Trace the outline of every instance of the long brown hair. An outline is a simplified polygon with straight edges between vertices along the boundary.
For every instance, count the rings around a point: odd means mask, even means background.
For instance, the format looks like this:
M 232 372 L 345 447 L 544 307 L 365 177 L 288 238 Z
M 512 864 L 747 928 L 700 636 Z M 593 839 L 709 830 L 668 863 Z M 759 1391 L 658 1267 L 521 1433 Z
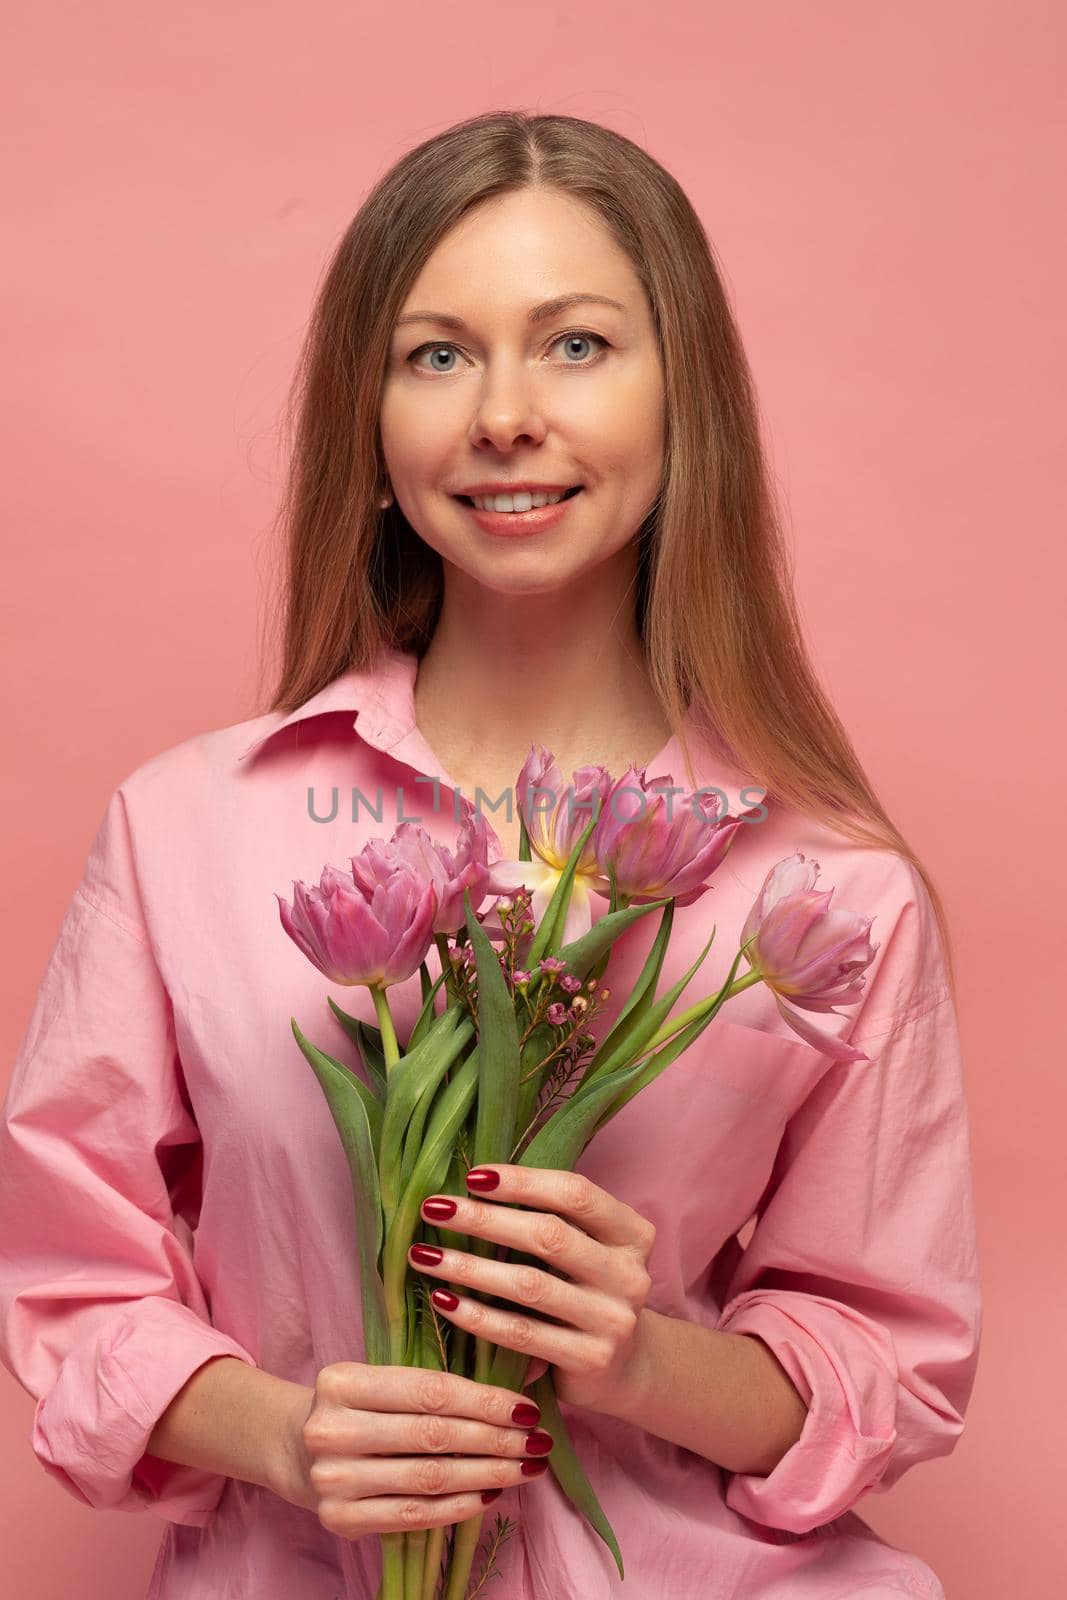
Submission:
M 290 712 L 346 669 L 369 666 L 384 645 L 423 653 L 436 627 L 443 591 L 441 559 L 413 530 L 395 503 L 383 513 L 377 502 L 386 477 L 377 422 L 394 322 L 415 279 L 442 237 L 470 208 L 495 195 L 533 186 L 559 189 L 586 202 L 626 252 L 646 289 L 657 332 L 666 379 L 666 447 L 661 491 L 638 536 L 636 612 L 650 683 L 693 771 L 683 726 L 687 706 L 701 731 L 771 795 L 865 847 L 892 850 L 914 865 L 931 899 L 952 988 L 956 991 L 947 919 L 937 888 L 878 800 L 809 659 L 795 601 L 792 569 L 761 437 L 757 399 L 742 343 L 704 227 L 676 179 L 633 141 L 599 124 L 567 116 L 498 111 L 463 120 L 410 150 L 375 184 L 340 241 L 318 292 L 285 412 L 291 442 L 289 472 L 275 526 L 283 531 L 287 572 L 275 591 L 284 613 L 270 622 L 282 661 L 269 709 Z

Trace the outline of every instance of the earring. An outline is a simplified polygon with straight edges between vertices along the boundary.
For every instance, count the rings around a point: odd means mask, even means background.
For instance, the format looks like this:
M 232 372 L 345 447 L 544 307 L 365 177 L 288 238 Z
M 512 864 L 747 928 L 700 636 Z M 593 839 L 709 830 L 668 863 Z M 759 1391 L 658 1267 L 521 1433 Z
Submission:
M 392 503 L 393 498 L 392 493 L 388 491 L 379 497 L 377 502 L 380 509 L 387 509 Z

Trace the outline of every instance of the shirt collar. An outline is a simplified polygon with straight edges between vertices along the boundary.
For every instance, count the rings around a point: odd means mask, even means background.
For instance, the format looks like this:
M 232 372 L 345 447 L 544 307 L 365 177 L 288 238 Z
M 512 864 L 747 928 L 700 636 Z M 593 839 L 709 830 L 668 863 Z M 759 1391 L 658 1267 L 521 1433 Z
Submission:
M 351 711 L 357 713 L 352 727 L 366 743 L 423 774 L 433 773 L 447 788 L 456 789 L 455 781 L 441 766 L 417 725 L 414 694 L 419 658 L 413 650 L 383 647 L 369 667 L 344 671 L 303 704 L 278 719 L 241 752 L 237 761 L 244 761 L 257 753 L 286 727 L 313 717 Z M 650 778 L 671 772 L 673 781 L 686 782 L 683 757 L 677 735 L 672 735 L 666 746 L 648 766 Z M 719 782 L 730 782 L 736 787 L 754 781 L 740 775 L 721 755 L 718 760 Z M 698 764 L 704 747 L 700 734 L 693 720 L 691 704 L 686 713 L 686 732 L 696 745 Z
M 243 761 L 260 750 L 285 728 L 314 717 L 351 711 L 357 714 L 352 728 L 378 749 L 389 750 L 415 730 L 414 685 L 419 661 L 413 651 L 385 647 L 372 664 L 363 670 L 350 669 L 338 675 L 307 701 L 285 715 L 277 714 L 277 720 L 247 746 L 236 759 Z

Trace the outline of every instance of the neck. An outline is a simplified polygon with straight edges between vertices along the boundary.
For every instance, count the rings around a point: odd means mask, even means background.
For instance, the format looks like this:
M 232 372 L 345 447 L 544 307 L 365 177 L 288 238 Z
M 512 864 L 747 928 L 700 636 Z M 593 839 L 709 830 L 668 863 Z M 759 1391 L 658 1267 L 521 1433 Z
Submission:
M 636 624 L 632 570 L 587 580 L 579 593 L 499 594 L 477 584 L 446 564 L 445 594 L 437 629 L 419 665 L 415 691 L 417 720 L 456 750 L 497 753 L 506 763 L 524 759 L 532 743 L 545 744 L 562 764 L 600 760 L 630 738 L 661 747 L 670 734 L 650 685 L 643 646 Z

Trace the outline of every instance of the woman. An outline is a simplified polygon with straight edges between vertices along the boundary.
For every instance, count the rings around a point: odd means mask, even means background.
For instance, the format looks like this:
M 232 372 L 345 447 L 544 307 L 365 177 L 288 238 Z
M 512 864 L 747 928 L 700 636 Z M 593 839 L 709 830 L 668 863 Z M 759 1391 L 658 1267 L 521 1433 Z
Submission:
M 980 1323 L 967 1116 L 944 919 L 934 887 L 878 803 L 809 663 L 799 631 L 742 347 L 700 223 L 670 174 L 626 138 L 578 119 L 501 112 L 459 124 L 411 151 L 375 187 L 340 244 L 321 290 L 294 392 L 300 415 L 284 517 L 289 549 L 282 676 L 268 713 L 167 749 L 116 787 L 64 922 L 11 1080 L 0 1147 L 4 1361 L 37 1402 L 32 1444 L 43 1467 L 88 1505 L 154 1512 L 168 1522 L 150 1595 L 374 1597 L 381 1531 L 481 1517 L 486 1493 L 512 1524 L 488 1591 L 521 1600 L 944 1594 L 924 1562 L 879 1540 L 854 1507 L 957 1440 L 976 1371 Z M 495 858 L 519 856 L 515 780 L 535 741 L 552 751 L 562 778 L 591 763 L 722 790 L 738 814 L 762 794 L 705 897 L 677 910 L 663 986 L 675 980 L 717 929 L 699 993 L 726 974 L 748 909 L 772 865 L 796 852 L 840 905 L 872 917 L 877 945 L 859 1006 L 797 1027 L 765 984 L 747 989 L 684 1056 L 598 1134 L 578 1164 L 578 1177 L 498 1165 L 453 1201 L 453 1225 L 540 1256 L 547 1268 L 487 1283 L 487 1261 L 455 1250 L 411 1265 L 446 1293 L 441 1315 L 532 1355 L 531 1380 L 550 1363 L 575 1445 L 624 1550 L 625 1589 L 606 1548 L 543 1471 L 537 1411 L 521 1393 L 362 1363 L 351 1188 L 334 1126 L 289 1032 L 291 1016 L 337 1054 L 348 1042 L 324 1004 L 322 981 L 282 934 L 271 895 L 413 816 L 448 842 L 460 793 L 492 808 Z M 617 1005 L 640 968 L 651 936 L 646 918 L 618 945 L 609 974 Z M 401 1037 L 418 1014 L 415 978 L 390 995 Z M 478 1288 L 513 1304 L 487 1311 Z

